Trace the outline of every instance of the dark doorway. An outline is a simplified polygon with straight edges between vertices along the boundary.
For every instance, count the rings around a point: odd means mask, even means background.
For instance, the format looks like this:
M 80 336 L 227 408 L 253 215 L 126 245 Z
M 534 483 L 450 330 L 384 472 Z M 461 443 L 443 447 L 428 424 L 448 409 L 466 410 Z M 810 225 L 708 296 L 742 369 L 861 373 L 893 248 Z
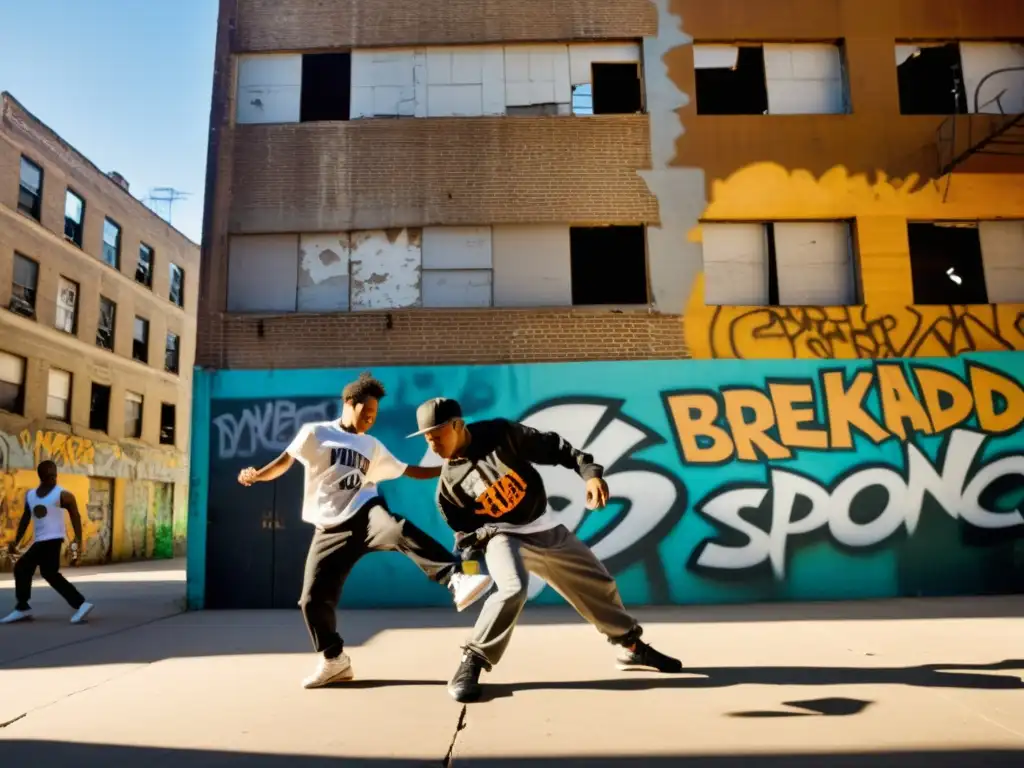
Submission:
M 716 115 L 767 114 L 769 108 L 764 53 L 762 46 L 740 46 L 735 67 L 696 68 L 697 114 Z
M 593 114 L 634 114 L 642 112 L 641 82 L 638 63 L 633 62 L 625 63 L 592 63 L 593 93 Z
M 983 264 L 979 231 L 977 226 L 945 226 L 933 223 L 909 223 L 908 228 L 914 298 L 915 304 L 934 305 L 988 304 L 988 299 Z
M 922 47 L 897 68 L 901 115 L 941 115 L 964 114 L 968 112 L 967 98 L 964 84 L 960 48 L 956 42 L 940 46 Z
M 643 226 L 606 226 L 602 227 L 571 227 L 570 233 L 572 300 L 574 305 L 644 305 L 648 303 L 645 231 Z
M 350 52 L 341 53 L 309 54 L 303 56 L 301 93 L 300 122 L 327 121 L 348 121 L 350 116 L 351 58 Z

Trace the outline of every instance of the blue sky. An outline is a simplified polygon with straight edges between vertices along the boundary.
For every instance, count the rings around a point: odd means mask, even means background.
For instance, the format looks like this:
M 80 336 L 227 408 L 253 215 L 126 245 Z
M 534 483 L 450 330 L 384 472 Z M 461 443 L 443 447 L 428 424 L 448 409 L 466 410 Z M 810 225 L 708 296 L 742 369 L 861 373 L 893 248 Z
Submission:
M 133 195 L 144 198 L 154 187 L 173 187 L 192 194 L 188 199 L 174 203 L 172 224 L 198 243 L 201 236 L 207 138 L 218 0 L 0 0 L 0 91 L 9 91 L 26 107 L 104 171 L 117 170 L 129 181 Z M 166 204 L 159 212 L 166 218 Z

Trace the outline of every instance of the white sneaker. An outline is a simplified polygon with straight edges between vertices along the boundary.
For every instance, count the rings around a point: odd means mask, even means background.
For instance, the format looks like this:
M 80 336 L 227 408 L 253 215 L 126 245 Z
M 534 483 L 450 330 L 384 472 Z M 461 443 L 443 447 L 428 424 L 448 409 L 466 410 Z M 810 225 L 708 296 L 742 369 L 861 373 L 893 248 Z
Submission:
M 89 614 L 91 613 L 95 606 L 89 602 L 85 602 L 72 617 L 70 621 L 71 624 L 77 624 L 84 623 Z
M 15 610 L 0 620 L 0 624 L 11 624 L 19 622 L 31 620 L 33 618 L 31 609 L 24 610 L 26 611 Z
M 493 585 L 493 579 L 487 574 L 468 575 L 463 573 L 456 573 L 451 578 L 448 585 L 453 597 L 457 610 L 461 612 L 481 598 Z
M 343 652 L 338 658 L 328 659 L 322 656 L 316 672 L 302 681 L 303 688 L 310 689 L 321 687 L 336 682 L 352 680 L 354 676 L 350 658 Z

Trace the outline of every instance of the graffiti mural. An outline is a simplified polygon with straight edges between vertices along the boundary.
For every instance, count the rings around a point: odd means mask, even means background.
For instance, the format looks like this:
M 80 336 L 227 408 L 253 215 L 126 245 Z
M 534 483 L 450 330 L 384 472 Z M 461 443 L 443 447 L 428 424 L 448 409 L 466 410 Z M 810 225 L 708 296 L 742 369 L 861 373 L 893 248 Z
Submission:
M 468 420 L 506 416 L 543 430 L 557 431 L 605 465 L 612 500 L 604 511 L 585 510 L 582 482 L 566 469 L 541 468 L 553 515 L 590 545 L 616 576 L 625 599 L 632 604 L 707 603 L 778 599 L 838 599 L 930 594 L 1012 593 L 1024 587 L 1024 353 L 1006 352 L 943 358 L 860 361 L 667 361 L 375 370 L 389 389 L 373 432 L 406 462 L 437 464 L 422 439 L 405 439 L 414 427 L 414 409 L 425 398 L 441 394 L 464 399 Z M 274 428 L 274 414 L 296 429 L 298 413 L 338 414 L 337 397 L 308 397 L 311 387 L 334 393 L 359 371 L 297 372 L 305 397 L 289 397 L 287 372 L 230 372 L 217 390 L 267 391 L 266 401 L 215 399 L 206 439 L 210 447 L 210 495 L 196 504 L 225 539 L 215 547 L 239 546 L 242 525 L 252 529 L 243 568 L 272 570 L 282 604 L 292 603 L 310 531 L 299 522 L 300 474 L 252 496 L 233 482 L 239 468 L 271 459 L 292 436 Z M 358 564 L 344 599 L 354 605 L 443 605 L 446 597 L 399 556 L 380 555 Z M 403 479 L 381 486 L 390 506 L 447 544 L 453 539 L 433 505 L 434 484 Z M 247 456 L 221 425 L 268 423 L 248 444 L 260 448 Z M 562 598 L 533 578 L 529 596 L 539 603 L 557 603 Z M 262 563 L 252 554 L 264 546 L 269 555 Z M 204 567 L 190 560 L 191 579 Z M 253 582 L 244 569 L 234 579 Z M 204 560 L 223 557 L 211 548 Z
M 711 357 L 740 359 L 851 358 L 871 359 L 884 358 L 955 356 L 968 352 L 1024 349 L 1024 309 L 1018 305 L 985 305 L 981 306 L 908 306 L 893 310 L 880 310 L 874 307 L 712 307 L 707 335 Z M 689 326 L 694 335 L 703 332 L 698 323 Z
M 100 564 L 110 560 L 161 557 L 184 554 L 188 464 L 186 457 L 178 452 L 130 444 L 105 443 L 62 432 L 23 430 L 17 434 L 0 433 L 0 497 L 4 502 L 0 517 L 0 547 L 5 547 L 14 538 L 24 503 L 24 494 L 39 483 L 34 467 L 47 458 L 57 463 L 60 484 L 75 496 L 83 518 L 83 564 Z M 176 495 L 173 490 L 176 485 L 182 488 Z

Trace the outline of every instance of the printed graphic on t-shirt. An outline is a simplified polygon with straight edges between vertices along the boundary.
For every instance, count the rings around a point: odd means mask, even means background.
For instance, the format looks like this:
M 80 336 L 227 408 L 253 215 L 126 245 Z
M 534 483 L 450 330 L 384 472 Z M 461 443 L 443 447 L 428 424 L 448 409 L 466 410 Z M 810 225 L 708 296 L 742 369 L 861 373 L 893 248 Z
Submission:
M 479 468 L 475 468 L 467 474 L 460 484 L 462 490 L 475 499 L 478 505 L 474 512 L 479 515 L 484 515 L 495 518 L 501 518 L 515 509 L 522 501 L 525 496 L 527 486 L 524 480 L 513 470 L 488 483 Z
M 370 466 L 370 460 L 358 452 L 350 448 L 330 448 L 330 461 L 333 466 L 342 470 L 350 468 L 338 482 L 338 489 L 342 491 L 357 491 L 362 485 L 365 476 Z
M 40 504 L 33 507 L 33 513 L 36 519 L 41 519 L 46 517 L 48 513 L 48 508 L 44 505 Z

